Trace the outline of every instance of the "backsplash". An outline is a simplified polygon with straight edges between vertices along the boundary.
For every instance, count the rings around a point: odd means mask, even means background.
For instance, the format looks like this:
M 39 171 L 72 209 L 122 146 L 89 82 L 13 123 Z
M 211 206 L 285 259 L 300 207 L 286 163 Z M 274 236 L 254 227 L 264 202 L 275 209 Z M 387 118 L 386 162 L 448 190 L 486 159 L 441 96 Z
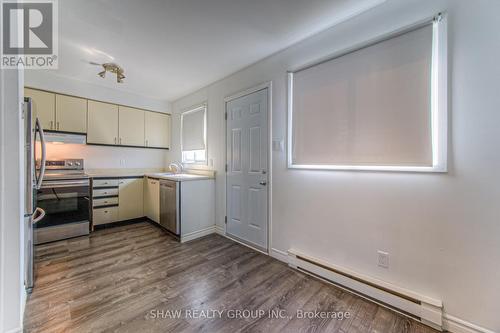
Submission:
M 143 168 L 164 168 L 167 151 L 158 149 L 131 148 L 125 147 L 118 147 L 98 146 L 78 144 L 63 144 L 47 143 L 47 159 L 78 158 L 83 158 L 85 161 L 85 169 L 113 169 L 132 168 L 136 169 Z

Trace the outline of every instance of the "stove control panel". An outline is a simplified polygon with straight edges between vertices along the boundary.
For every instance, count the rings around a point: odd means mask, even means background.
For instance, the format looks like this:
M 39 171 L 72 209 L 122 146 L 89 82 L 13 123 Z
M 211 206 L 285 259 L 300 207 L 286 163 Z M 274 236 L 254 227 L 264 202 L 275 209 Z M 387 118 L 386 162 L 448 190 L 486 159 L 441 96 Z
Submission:
M 83 170 L 84 168 L 84 160 L 82 159 L 66 159 L 62 160 L 47 160 L 45 164 L 46 165 L 46 169 L 51 170 Z M 37 159 L 37 168 L 39 168 L 41 161 Z

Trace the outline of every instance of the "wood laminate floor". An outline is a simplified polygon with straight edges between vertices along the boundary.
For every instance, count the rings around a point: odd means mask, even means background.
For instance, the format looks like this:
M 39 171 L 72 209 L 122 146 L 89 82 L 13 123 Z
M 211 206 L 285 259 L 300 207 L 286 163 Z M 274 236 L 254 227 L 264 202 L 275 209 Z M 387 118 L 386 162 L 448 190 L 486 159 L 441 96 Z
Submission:
M 27 304 L 24 323 L 26 332 L 262 332 L 403 332 L 428 333 L 437 331 L 312 277 L 293 270 L 283 263 L 218 235 L 212 235 L 181 245 L 160 229 L 146 222 L 95 231 L 89 236 L 42 245 L 36 248 L 36 284 Z M 319 312 L 331 318 L 297 318 L 297 310 Z M 343 312 L 349 312 L 349 317 L 344 319 L 332 318 L 341 316 Z M 270 317 L 268 311 L 272 311 L 275 317 Z

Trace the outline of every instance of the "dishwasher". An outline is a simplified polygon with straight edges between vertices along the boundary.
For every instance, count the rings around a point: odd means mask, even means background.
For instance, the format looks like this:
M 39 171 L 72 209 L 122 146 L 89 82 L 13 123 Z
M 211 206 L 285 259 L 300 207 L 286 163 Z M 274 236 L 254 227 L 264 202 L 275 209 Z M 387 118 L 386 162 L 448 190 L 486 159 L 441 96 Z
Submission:
M 168 231 L 173 234 L 179 237 L 181 233 L 180 226 L 180 183 L 175 181 L 167 180 L 160 180 L 160 225 Z

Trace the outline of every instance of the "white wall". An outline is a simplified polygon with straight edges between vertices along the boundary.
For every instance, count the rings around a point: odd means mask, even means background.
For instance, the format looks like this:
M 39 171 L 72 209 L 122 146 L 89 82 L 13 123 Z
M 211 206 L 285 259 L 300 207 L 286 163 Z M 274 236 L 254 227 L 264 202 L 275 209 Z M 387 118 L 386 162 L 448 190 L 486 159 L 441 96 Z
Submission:
M 449 34 L 450 119 L 449 124 L 449 173 L 443 174 L 287 170 L 285 152 L 273 152 L 272 161 L 272 247 L 283 252 L 293 247 L 314 256 L 416 291 L 443 301 L 446 313 L 500 332 L 499 302 L 500 282 L 500 155 L 498 150 L 500 115 L 499 108 L 500 47 L 498 38 L 500 2 L 492 0 L 471 1 L 443 0 L 389 0 L 378 7 L 315 36 L 173 103 L 173 147 L 179 147 L 179 112 L 188 106 L 208 101 L 208 155 L 219 175 L 216 182 L 216 220 L 223 227 L 225 211 L 224 152 L 224 97 L 267 81 L 272 81 L 272 138 L 286 138 L 286 71 L 443 11 L 448 12 Z M 390 252 L 390 269 L 378 268 L 377 263 L 377 249 Z M 180 160 L 180 152 L 174 148 L 168 159 Z
M 24 208 L 23 203 L 24 190 L 23 186 L 24 180 L 22 172 L 23 158 L 21 106 L 21 90 L 23 78 L 19 71 L 1 69 L 0 74 L 0 332 L 15 331 L 20 331 L 22 326 L 22 317 L 25 303 L 24 276 L 24 253 L 22 237 L 24 232 L 23 223 Z
M 85 158 L 85 168 L 93 169 L 110 168 L 161 168 L 165 167 L 167 153 L 165 150 L 136 148 L 114 147 L 68 144 L 59 145 L 48 144 L 47 148 L 48 158 Z M 154 99 L 122 91 L 96 85 L 66 77 L 54 75 L 50 71 L 32 70 L 25 73 L 25 85 L 31 87 L 93 99 L 156 111 L 169 113 L 172 105 L 168 102 Z

